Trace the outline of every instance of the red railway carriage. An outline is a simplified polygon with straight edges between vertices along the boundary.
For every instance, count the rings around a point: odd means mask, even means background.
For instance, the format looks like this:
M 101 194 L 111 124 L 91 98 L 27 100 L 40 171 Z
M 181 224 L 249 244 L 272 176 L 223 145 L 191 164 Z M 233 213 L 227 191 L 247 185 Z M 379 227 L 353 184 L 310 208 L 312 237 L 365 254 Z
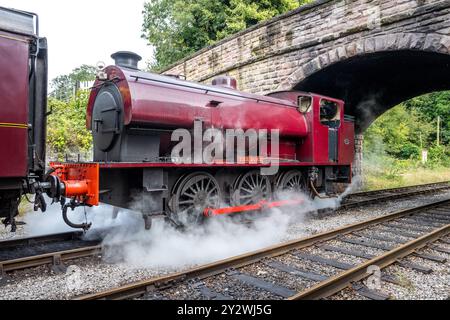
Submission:
M 236 90 L 236 80 L 223 76 L 213 80 L 213 85 L 205 85 L 187 81 L 174 77 L 152 74 L 138 70 L 137 66 L 140 56 L 129 52 L 119 52 L 113 55 L 117 63 L 102 70 L 92 90 L 87 109 L 87 126 L 92 132 L 94 140 L 94 167 L 87 164 L 54 164 L 55 174 L 65 185 L 66 197 L 75 199 L 65 206 L 95 205 L 98 201 L 126 208 L 139 206 L 149 227 L 152 216 L 163 215 L 175 221 L 186 220 L 199 220 L 208 215 L 249 211 L 259 208 L 298 203 L 276 200 L 276 191 L 288 189 L 329 193 L 333 191 L 333 184 L 340 182 L 349 183 L 351 178 L 351 163 L 354 155 L 353 132 L 353 120 L 344 114 L 344 103 L 339 100 L 315 94 L 300 92 L 276 92 L 266 96 L 250 94 Z M 213 128 L 225 133 L 228 129 L 253 130 L 278 130 L 279 144 L 276 155 L 271 148 L 275 141 L 269 138 L 266 154 L 252 162 L 250 144 L 245 144 L 244 161 L 239 161 L 236 153 L 233 162 L 214 159 L 210 162 L 178 163 L 172 155 L 175 145 L 171 138 L 175 130 L 180 128 L 195 134 L 196 122 L 203 131 Z M 274 174 L 261 174 L 260 168 L 269 166 L 264 161 L 276 157 L 279 168 Z M 92 177 L 98 175 L 98 181 L 87 178 L 88 173 Z M 78 189 L 81 182 L 85 188 Z M 70 184 L 78 186 L 72 190 Z
M 5 217 L 3 221 L 6 225 L 14 222 L 14 217 L 17 213 L 17 208 L 21 194 L 40 192 L 41 188 L 37 182 L 42 179 L 45 167 L 45 123 L 47 84 L 47 50 L 45 38 L 39 38 L 38 33 L 37 18 L 35 14 L 0 7 L 0 138 L 0 217 Z M 36 207 L 42 206 L 42 196 L 37 196 Z

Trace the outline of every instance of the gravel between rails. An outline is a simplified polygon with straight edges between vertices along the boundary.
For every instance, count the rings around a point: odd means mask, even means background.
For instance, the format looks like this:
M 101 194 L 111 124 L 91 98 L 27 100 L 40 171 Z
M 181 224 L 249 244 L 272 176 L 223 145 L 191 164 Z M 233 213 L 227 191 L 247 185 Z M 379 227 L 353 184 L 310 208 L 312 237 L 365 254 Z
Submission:
M 0 241 L 13 239 L 16 238 L 25 237 L 26 235 L 24 225 L 21 224 L 17 225 L 17 228 L 15 233 L 11 233 L 10 231 L 10 227 L 9 225 L 6 229 L 3 224 L 0 224 Z M 16 219 L 19 221 L 20 218 Z
M 450 298 L 450 254 L 443 253 L 435 250 L 429 247 L 425 247 L 418 252 L 442 257 L 448 260 L 444 263 L 439 263 L 413 256 L 409 256 L 402 260 L 402 261 L 415 263 L 433 270 L 431 274 L 425 274 L 409 268 L 405 268 L 397 264 L 392 265 L 382 270 L 382 274 L 386 274 L 391 276 L 397 280 L 400 284 L 393 284 L 382 280 L 381 287 L 378 291 L 389 296 L 390 299 L 403 300 L 444 300 Z M 332 300 L 361 300 L 366 299 L 351 289 L 348 288 L 328 298 Z M 450 245 L 436 242 L 442 248 L 450 249 Z M 446 241 L 450 240 L 448 236 Z
M 8 284 L 0 287 L 0 299 L 68 299 L 78 295 L 100 291 L 120 285 L 193 267 L 189 265 L 170 269 L 152 268 L 136 268 L 122 263 L 110 264 L 97 258 L 86 258 L 73 261 L 69 264 L 68 272 L 58 274 L 48 271 L 48 267 L 42 267 L 16 272 L 10 274 L 11 280 Z M 450 198 L 450 191 L 443 191 L 432 195 L 422 195 L 412 199 L 401 200 L 397 202 L 391 201 L 381 204 L 339 212 L 320 218 L 314 217 L 300 217 L 291 221 L 286 231 L 279 239 L 279 243 L 322 232 L 408 208 Z M 445 277 L 438 280 L 428 276 L 418 275 L 415 294 L 404 294 L 399 296 L 406 298 L 437 298 L 444 299 L 449 296 L 448 291 L 444 294 L 445 289 L 433 289 L 438 287 L 435 281 L 442 281 Z M 313 272 L 332 275 L 337 271 L 325 266 L 321 266 L 315 263 L 305 264 L 292 256 L 278 260 L 282 261 L 286 259 L 298 262 L 300 267 Z M 241 298 L 253 298 L 242 292 L 243 287 L 228 279 L 220 283 L 211 283 L 212 289 L 214 285 L 226 285 L 231 295 Z M 0 240 L 11 238 L 11 234 L 6 230 L 0 229 Z M 351 248 L 361 247 L 336 241 L 334 245 Z M 18 226 L 17 236 L 25 236 L 22 226 Z M 442 268 L 447 270 L 447 281 L 449 267 L 448 263 Z M 378 250 L 366 249 L 366 252 L 376 253 Z M 176 298 L 176 293 L 166 298 Z M 321 254 L 328 255 L 330 254 L 322 250 Z M 77 280 L 81 273 L 81 282 Z M 273 298 L 269 294 L 266 298 Z M 178 298 L 183 298 L 183 294 Z
M 411 208 L 418 205 L 423 205 L 429 202 L 434 202 L 447 199 L 450 195 L 450 191 L 443 191 L 432 195 L 421 195 L 413 199 L 399 199 L 399 201 L 388 201 L 383 204 L 375 204 L 362 208 L 358 208 L 340 211 L 339 210 L 321 219 L 306 218 L 304 222 L 294 223 L 289 227 L 288 231 L 284 237 L 284 241 L 295 239 L 302 236 L 306 236 L 341 227 L 366 220 L 372 218 L 385 215 L 394 212 L 405 209 Z
M 66 273 L 57 273 L 45 266 L 15 272 L 8 275 L 8 283 L 0 287 L 0 299 L 8 300 L 21 299 L 33 300 L 36 299 L 69 299 L 75 296 L 88 292 L 99 291 L 148 278 L 167 273 L 168 271 L 132 268 L 122 265 L 110 265 L 105 263 L 97 257 L 79 259 L 72 265 L 68 264 Z
M 341 262 L 351 264 L 358 264 L 362 263 L 367 260 L 365 259 L 352 256 L 351 256 L 337 252 L 325 250 L 315 247 L 311 247 L 309 248 L 305 248 L 305 249 L 301 251 L 315 256 L 316 256 Z

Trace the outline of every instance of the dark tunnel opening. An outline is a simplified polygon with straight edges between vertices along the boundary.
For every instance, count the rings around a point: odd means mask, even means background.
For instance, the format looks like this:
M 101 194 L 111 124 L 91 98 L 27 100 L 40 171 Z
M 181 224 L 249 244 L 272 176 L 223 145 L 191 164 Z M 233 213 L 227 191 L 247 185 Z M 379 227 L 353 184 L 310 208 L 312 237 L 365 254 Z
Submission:
M 313 74 L 295 86 L 295 90 L 307 91 L 326 95 L 344 100 L 346 104 L 346 113 L 356 116 L 357 133 L 362 133 L 379 116 L 389 109 L 400 103 L 409 99 L 429 92 L 446 90 L 450 89 L 450 55 L 421 51 L 403 50 L 405 51 L 388 51 L 358 56 L 336 63 Z

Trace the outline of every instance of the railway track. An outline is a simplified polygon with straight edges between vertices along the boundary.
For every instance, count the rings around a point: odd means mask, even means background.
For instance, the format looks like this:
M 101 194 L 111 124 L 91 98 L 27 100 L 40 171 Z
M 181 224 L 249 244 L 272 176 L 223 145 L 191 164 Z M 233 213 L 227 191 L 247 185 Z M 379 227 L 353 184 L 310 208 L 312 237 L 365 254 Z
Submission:
M 101 240 L 104 234 L 112 230 L 96 230 L 97 234 L 90 237 L 91 241 L 83 238 L 83 232 L 77 231 L 26 238 L 21 238 L 10 240 L 0 241 L 0 280 L 7 278 L 7 273 L 15 271 L 45 265 L 50 265 L 54 271 L 64 271 L 64 262 L 75 259 L 101 255 L 104 249 L 101 244 Z M 343 208 L 355 207 L 393 199 L 427 193 L 436 192 L 450 188 L 450 184 L 447 182 L 436 183 L 416 186 L 365 192 L 354 193 L 345 198 L 341 206 Z
M 6 278 L 6 273 L 19 270 L 50 264 L 55 271 L 64 271 L 63 262 L 66 261 L 90 256 L 101 253 L 101 239 L 103 235 L 108 230 L 98 230 L 90 236 L 88 240 L 83 237 L 83 232 L 79 231 L 68 232 L 31 237 L 0 241 L 0 280 Z
M 446 181 L 441 182 L 426 184 L 405 187 L 384 189 L 371 191 L 359 192 L 352 193 L 343 199 L 340 205 L 340 209 L 347 209 L 392 200 L 409 197 L 422 194 L 433 193 L 446 190 L 450 188 L 450 182 Z
M 425 248 L 450 254 L 449 244 L 450 224 L 450 199 L 398 212 L 309 237 L 238 256 L 177 273 L 134 283 L 102 292 L 78 297 L 77 300 L 106 299 L 251 299 L 319 299 L 328 297 L 369 276 L 367 272 L 370 266 L 382 269 L 394 263 L 426 273 L 433 272 L 428 268 L 408 261 L 407 257 L 411 255 L 445 264 L 445 259 L 436 254 L 424 253 L 420 250 Z M 361 284 L 356 290 L 359 295 L 372 299 L 384 299 L 389 298 Z M 383 274 L 381 280 L 396 283 L 396 279 Z

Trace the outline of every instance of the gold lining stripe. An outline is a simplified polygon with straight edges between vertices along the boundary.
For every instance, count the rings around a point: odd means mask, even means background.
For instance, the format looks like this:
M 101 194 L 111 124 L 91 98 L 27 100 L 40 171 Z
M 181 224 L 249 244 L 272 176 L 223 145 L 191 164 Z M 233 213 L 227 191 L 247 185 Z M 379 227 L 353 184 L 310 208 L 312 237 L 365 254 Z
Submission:
M 21 128 L 26 129 L 28 128 L 28 124 L 12 123 L 1 123 L 0 121 L 0 127 L 15 128 Z
M 29 41 L 29 40 L 18 38 L 10 36 L 4 35 L 5 34 L 0 34 L 1 39 L 2 38 L 5 38 L 11 40 L 19 41 L 21 42 L 28 43 Z

